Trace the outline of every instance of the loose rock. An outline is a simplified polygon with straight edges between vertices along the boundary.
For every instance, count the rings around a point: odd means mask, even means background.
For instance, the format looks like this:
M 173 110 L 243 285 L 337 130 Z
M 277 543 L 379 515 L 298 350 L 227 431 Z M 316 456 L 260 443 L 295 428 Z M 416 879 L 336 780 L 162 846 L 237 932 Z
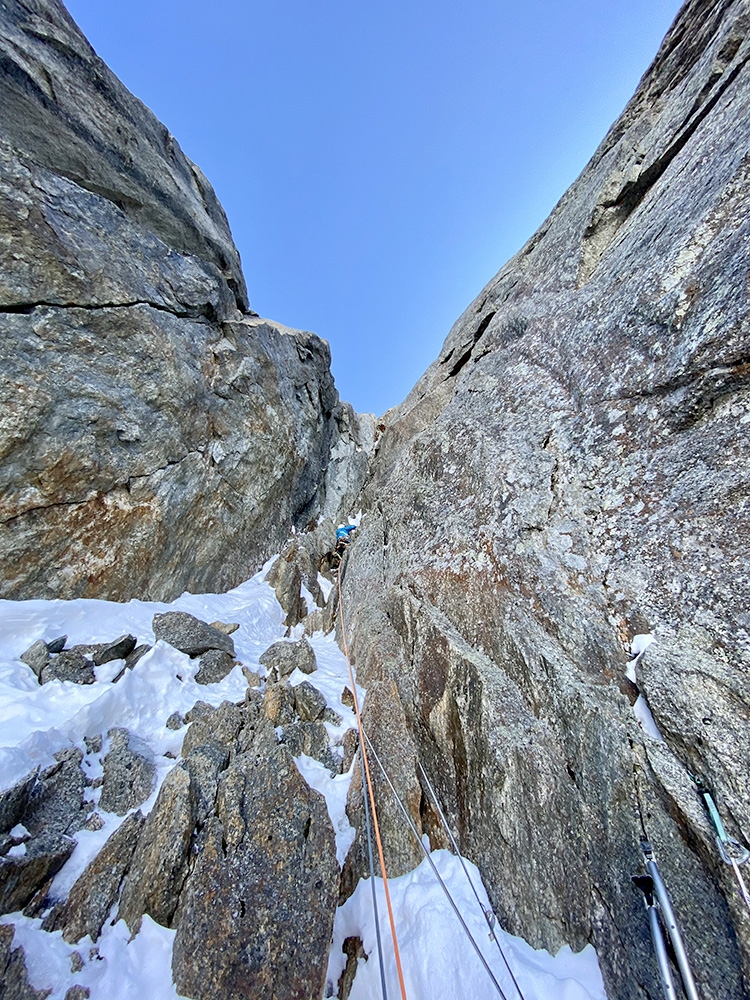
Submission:
M 92 661 L 77 648 L 73 647 L 49 659 L 46 665 L 41 669 L 40 682 L 44 684 L 54 680 L 69 681 L 79 684 L 93 684 L 95 680 L 94 665 Z
M 22 662 L 26 663 L 33 671 L 35 675 L 39 678 L 44 668 L 49 664 L 50 658 L 48 646 L 41 639 L 33 643 L 31 647 L 22 654 L 20 658 Z
M 269 678 L 272 683 L 286 678 L 292 674 L 296 668 L 307 674 L 312 674 L 317 668 L 317 664 L 314 651 L 305 637 L 296 642 L 279 641 L 271 646 L 260 656 L 259 663 L 267 668 Z
M 124 634 L 110 643 L 105 644 L 102 648 L 93 654 L 93 661 L 96 666 L 118 659 L 124 659 L 135 649 L 137 640 L 135 636 Z
M 224 651 L 233 657 L 235 653 L 233 640 L 223 632 L 185 612 L 169 612 L 155 615 L 152 624 L 154 634 L 157 640 L 163 640 L 191 657 L 199 656 L 211 649 Z
M 195 677 L 196 683 L 205 684 L 217 683 L 224 679 L 231 671 L 235 665 L 234 657 L 223 650 L 211 649 L 201 656 L 199 669 Z
M 306 680 L 293 688 L 296 713 L 302 721 L 315 721 L 321 718 L 326 708 L 326 700 L 320 691 Z
M 239 629 L 239 623 L 226 623 L 219 621 L 210 623 L 211 627 L 223 632 L 229 636 Z

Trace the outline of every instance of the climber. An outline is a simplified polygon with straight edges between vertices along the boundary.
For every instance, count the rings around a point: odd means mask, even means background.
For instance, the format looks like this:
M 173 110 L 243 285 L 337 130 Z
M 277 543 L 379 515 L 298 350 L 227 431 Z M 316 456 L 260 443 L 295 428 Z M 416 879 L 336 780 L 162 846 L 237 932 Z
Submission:
M 349 525 L 340 524 L 336 530 L 336 540 L 335 553 L 341 558 L 345 552 L 346 548 L 351 540 L 351 533 L 356 530 L 357 525 L 347 524 Z

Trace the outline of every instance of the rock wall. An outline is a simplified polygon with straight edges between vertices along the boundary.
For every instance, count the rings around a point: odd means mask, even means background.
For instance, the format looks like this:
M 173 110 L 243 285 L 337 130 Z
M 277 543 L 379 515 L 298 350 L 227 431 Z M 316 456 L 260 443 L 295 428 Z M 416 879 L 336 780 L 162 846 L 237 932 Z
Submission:
M 629 878 L 644 871 L 639 839 L 648 835 L 673 896 L 703 998 L 747 996 L 750 925 L 690 776 L 697 773 L 712 786 L 731 835 L 749 842 L 750 796 L 747 783 L 750 651 L 748 640 L 748 424 L 750 420 L 748 279 L 750 126 L 750 3 L 689 1 L 678 17 L 635 95 L 591 161 L 536 235 L 490 282 L 451 330 L 439 356 L 402 405 L 389 414 L 343 586 L 359 680 L 394 685 L 406 714 L 409 737 L 438 790 L 466 854 L 479 865 L 502 923 L 539 946 L 596 946 L 611 1000 L 660 995 L 642 899 Z M 636 667 L 637 688 L 625 677 L 628 644 L 637 633 L 657 636 Z M 639 690 L 653 713 L 664 742 L 646 736 L 631 707 Z M 403 743 L 389 749 L 396 770 L 407 753 Z
M 145 597 L 169 599 L 184 590 L 224 590 L 247 578 L 288 536 L 291 526 L 302 527 L 323 506 L 334 511 L 342 494 L 357 492 L 367 467 L 367 428 L 338 398 L 331 375 L 328 345 L 313 335 L 289 330 L 248 313 L 244 280 L 227 221 L 208 181 L 151 113 L 123 87 L 92 50 L 57 0 L 10 0 L 0 8 L 0 390 L 0 551 L 3 597 Z

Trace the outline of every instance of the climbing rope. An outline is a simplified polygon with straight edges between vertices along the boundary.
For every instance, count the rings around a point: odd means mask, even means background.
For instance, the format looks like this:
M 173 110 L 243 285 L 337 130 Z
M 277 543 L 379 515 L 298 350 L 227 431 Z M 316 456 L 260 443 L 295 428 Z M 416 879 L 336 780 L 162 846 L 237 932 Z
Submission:
M 360 712 L 355 680 L 348 653 L 343 606 L 341 583 L 343 565 L 339 570 L 337 577 L 339 609 L 341 624 L 343 650 L 349 674 L 358 729 L 362 768 L 365 776 L 380 864 L 394 950 L 394 954 L 402 1000 L 407 1000 L 394 917 L 388 884 L 386 868 L 369 765 L 365 744 L 365 737 Z
M 372 839 L 371 821 L 367 788 L 364 776 L 364 770 L 362 770 L 362 786 L 366 825 L 370 879 L 378 956 L 381 981 L 382 1000 L 388 1000 L 384 963 L 380 929 L 376 889 Z
M 438 870 L 429 852 L 425 846 L 406 808 L 398 794 L 383 764 L 373 746 L 366 732 L 364 732 L 364 737 L 374 758 L 380 769 L 401 811 L 415 838 L 432 869 L 442 889 L 455 913 L 464 931 L 486 970 L 501 1000 L 508 1000 L 473 936 L 464 919 L 448 888 Z
M 502 959 L 521 1000 L 525 1000 L 524 996 L 495 932 L 495 916 L 491 909 L 485 907 L 481 900 L 465 864 L 457 843 L 444 814 L 435 791 L 419 759 L 417 759 L 418 769 L 436 808 L 443 826 L 448 836 L 468 882 L 488 925 L 490 939 L 495 942 Z

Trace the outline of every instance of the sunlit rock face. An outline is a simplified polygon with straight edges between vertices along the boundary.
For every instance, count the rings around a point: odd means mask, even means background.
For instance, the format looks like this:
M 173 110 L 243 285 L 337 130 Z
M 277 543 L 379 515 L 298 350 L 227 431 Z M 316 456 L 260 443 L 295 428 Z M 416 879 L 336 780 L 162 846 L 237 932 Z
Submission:
M 498 911 L 510 927 L 540 946 L 596 945 L 611 999 L 660 995 L 642 899 L 629 878 L 644 871 L 639 838 L 649 836 L 673 895 L 702 996 L 741 998 L 749 953 L 748 923 L 689 774 L 699 774 L 712 785 L 732 836 L 750 838 L 749 751 L 748 429 L 750 425 L 748 290 L 750 119 L 750 11 L 746 2 L 709 3 L 687 3 L 630 103 L 585 170 L 535 236 L 490 282 L 451 330 L 439 356 L 403 404 L 390 414 L 343 585 L 360 681 L 395 680 L 411 735 L 468 853 L 480 866 Z M 625 678 L 628 642 L 639 632 L 657 637 L 635 669 L 638 684 L 665 742 L 648 739 L 631 707 L 637 691 Z
M 357 454 L 355 480 L 366 472 L 366 454 L 360 446 L 358 417 L 339 401 L 330 373 L 329 346 L 313 335 L 287 329 L 249 314 L 244 280 L 226 218 L 207 180 L 161 123 L 106 68 L 56 0 L 10 1 L 0 8 L 0 370 L 0 557 L 3 567 L 0 591 L 4 597 L 172 597 L 184 590 L 224 590 L 247 578 L 287 537 L 291 526 L 303 527 L 323 504 L 335 511 L 340 495 L 359 486 L 337 468 L 338 457 Z

